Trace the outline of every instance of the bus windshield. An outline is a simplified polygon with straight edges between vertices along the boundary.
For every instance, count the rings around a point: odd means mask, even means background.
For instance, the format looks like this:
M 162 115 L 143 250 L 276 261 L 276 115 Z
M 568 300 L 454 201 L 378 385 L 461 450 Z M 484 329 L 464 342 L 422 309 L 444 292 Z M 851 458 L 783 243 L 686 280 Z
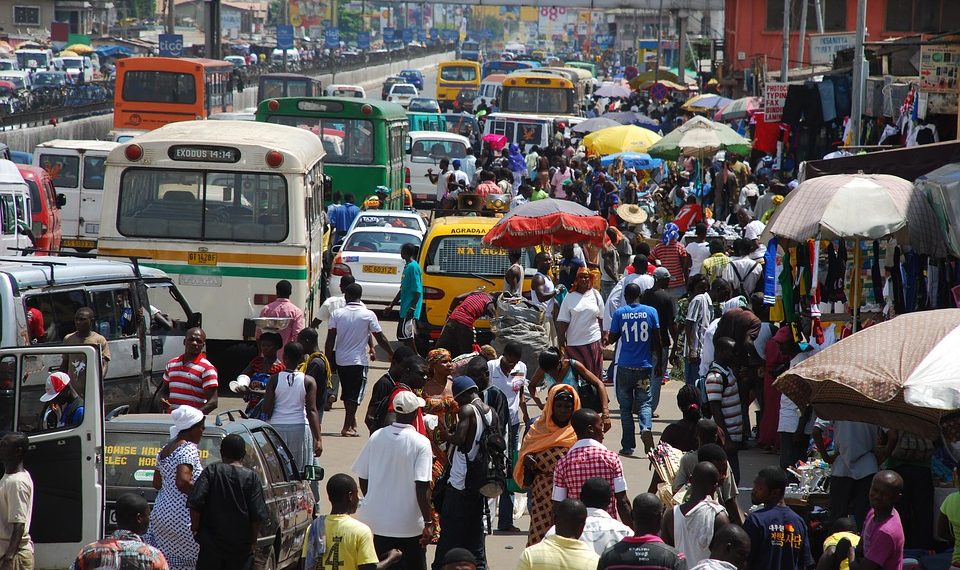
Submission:
M 471 82 L 477 80 L 476 68 L 469 66 L 446 66 L 441 69 L 440 76 L 441 80 L 446 81 L 464 81 Z
M 33 69 L 46 68 L 48 65 L 48 57 L 46 53 L 42 52 L 17 52 L 16 55 L 20 69 Z
M 309 130 L 320 137 L 326 153 L 324 162 L 330 164 L 372 164 L 374 157 L 373 126 L 370 120 L 295 116 L 271 115 L 267 117 L 267 122 L 297 127 Z
M 197 92 L 195 78 L 192 74 L 161 71 L 132 70 L 125 73 L 123 84 L 122 96 L 125 101 L 179 104 L 196 104 Z
M 304 97 L 310 95 L 307 80 L 283 78 L 268 78 L 262 80 L 263 92 L 263 98 L 294 97 Z
M 510 87 L 504 89 L 504 101 L 502 106 L 503 112 L 526 113 L 533 113 L 550 115 L 561 114 L 572 114 L 573 110 L 570 103 L 567 91 L 563 89 L 556 89 L 536 87 Z
M 282 242 L 288 234 L 288 202 L 286 182 L 282 175 L 274 174 L 143 168 L 125 170 L 121 178 L 117 222 L 118 231 L 124 236 L 158 238 L 204 240 L 223 240 L 239 242 Z

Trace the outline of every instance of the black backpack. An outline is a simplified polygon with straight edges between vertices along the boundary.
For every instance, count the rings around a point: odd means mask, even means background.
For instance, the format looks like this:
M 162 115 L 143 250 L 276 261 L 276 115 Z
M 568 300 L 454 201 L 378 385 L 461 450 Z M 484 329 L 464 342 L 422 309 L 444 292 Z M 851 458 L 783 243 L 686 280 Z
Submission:
M 498 427 L 489 423 L 483 413 L 478 413 L 483 425 L 483 431 L 478 442 L 478 451 L 475 459 L 467 461 L 467 469 L 465 481 L 466 488 L 473 490 L 488 498 L 495 498 L 500 496 L 506 488 L 507 471 L 506 442 Z

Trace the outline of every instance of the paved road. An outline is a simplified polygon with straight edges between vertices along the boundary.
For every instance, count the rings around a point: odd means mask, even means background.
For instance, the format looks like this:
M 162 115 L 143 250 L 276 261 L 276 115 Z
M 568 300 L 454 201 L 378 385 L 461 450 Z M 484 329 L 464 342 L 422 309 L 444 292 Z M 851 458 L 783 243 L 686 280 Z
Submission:
M 358 438 L 344 438 L 339 435 L 343 420 L 343 407 L 339 401 L 332 410 L 324 415 L 323 422 L 324 452 L 320 460 L 327 478 L 336 473 L 351 473 L 350 467 L 369 436 L 361 426 L 362 435 Z M 495 570 L 515 569 L 520 553 L 526 544 L 526 534 L 512 534 L 496 533 L 486 539 L 489 567 Z M 647 490 L 653 474 L 648 459 L 639 456 L 622 458 L 630 497 Z M 654 432 L 657 442 L 664 427 L 669 423 L 681 417 L 676 402 L 676 395 L 681 383 L 671 382 L 663 387 L 658 419 L 654 419 Z M 762 467 L 777 463 L 777 456 L 762 453 L 755 449 L 740 454 L 745 486 L 750 488 L 754 476 Z M 619 411 L 612 388 L 607 388 L 614 420 L 612 429 L 605 435 L 605 443 L 609 449 L 619 449 L 621 430 L 618 418 Z M 376 362 L 371 363 L 369 375 L 370 381 L 369 386 L 385 373 L 387 365 L 381 352 Z M 238 398 L 221 398 L 219 410 L 243 408 L 243 402 Z M 395 317 L 382 318 L 384 330 L 390 340 L 395 341 Z M 741 509 L 749 508 L 749 490 L 741 490 Z M 516 524 L 525 531 L 528 527 L 529 519 L 525 514 Z M 321 499 L 323 512 L 329 512 L 329 504 L 324 495 Z M 540 411 L 531 404 L 530 411 L 534 418 Z M 321 326 L 321 347 L 325 338 L 325 328 Z M 428 560 L 433 560 L 433 547 L 429 547 Z M 370 400 L 366 399 L 360 408 L 363 412 Z

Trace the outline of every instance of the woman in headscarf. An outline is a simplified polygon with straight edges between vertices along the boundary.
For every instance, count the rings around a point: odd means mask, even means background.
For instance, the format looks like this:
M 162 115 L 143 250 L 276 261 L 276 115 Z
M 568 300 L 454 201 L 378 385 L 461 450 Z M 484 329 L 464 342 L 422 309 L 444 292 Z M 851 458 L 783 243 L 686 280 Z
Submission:
M 784 200 L 784 196 L 780 195 L 776 195 L 771 199 L 772 207 L 762 214 L 760 221 L 766 225 L 779 206 Z
M 559 345 L 565 356 L 578 360 L 594 375 L 601 379 L 603 374 L 602 341 L 602 319 L 604 303 L 600 294 L 593 286 L 594 276 L 590 269 L 581 266 L 578 270 L 571 290 L 562 301 L 556 321 Z
M 202 470 L 198 446 L 203 434 L 205 417 L 201 410 L 188 406 L 181 406 L 171 413 L 174 424 L 170 428 L 170 440 L 161 450 L 156 459 L 156 468 L 153 475 L 153 486 L 158 492 L 150 517 L 150 524 L 144 540 L 164 553 L 171 570 L 193 570 L 197 562 L 199 547 L 191 531 L 190 511 L 187 506 L 187 500 Z
M 513 195 L 516 195 L 524 176 L 527 172 L 527 163 L 520 151 L 519 146 L 512 142 L 509 146 L 508 163 L 507 165 L 513 176 Z
M 442 347 L 430 351 L 427 356 L 428 376 L 420 395 L 425 400 L 425 405 L 422 409 L 422 413 L 442 417 L 445 425 L 456 425 L 458 419 L 459 407 L 452 395 L 451 373 L 453 369 L 453 360 L 450 352 Z M 433 458 L 431 492 L 444 472 L 448 465 L 449 446 L 441 440 L 439 431 L 428 426 L 425 434 L 430 439 L 433 452 Z M 439 514 L 434 511 L 433 516 L 435 527 L 433 543 L 439 538 Z
M 553 486 L 553 474 L 556 464 L 567 452 L 578 439 L 570 424 L 570 420 L 574 412 L 580 408 L 579 396 L 573 387 L 565 384 L 556 384 L 549 392 L 544 412 L 534 423 L 523 439 L 514 471 L 514 480 L 530 491 L 530 501 L 529 505 L 530 521 L 527 546 L 539 543 L 553 524 L 553 508 L 551 495 Z
M 653 259 L 659 260 L 661 266 L 666 268 L 670 273 L 670 280 L 666 291 L 675 299 L 679 299 L 685 292 L 685 286 L 691 266 L 691 259 L 684 246 L 680 243 L 681 233 L 676 223 L 667 223 L 664 229 L 660 244 L 655 247 L 651 253 Z
M 452 358 L 452 354 L 447 350 L 443 348 L 437 348 L 429 352 L 427 356 L 428 372 L 428 379 L 423 389 L 423 393 L 424 397 L 431 396 L 452 396 L 451 386 Z

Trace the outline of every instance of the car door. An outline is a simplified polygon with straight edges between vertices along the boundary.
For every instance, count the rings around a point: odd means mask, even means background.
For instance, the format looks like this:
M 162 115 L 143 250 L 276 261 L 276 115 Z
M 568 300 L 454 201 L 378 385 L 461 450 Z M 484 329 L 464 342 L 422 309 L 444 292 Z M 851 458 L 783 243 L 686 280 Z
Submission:
M 151 355 L 146 354 L 146 339 L 141 320 L 140 302 L 133 283 L 126 282 L 107 285 L 88 286 L 89 304 L 95 315 L 94 330 L 106 338 L 111 352 L 111 358 L 107 366 L 107 373 L 104 380 L 103 397 L 109 406 L 128 405 L 133 409 L 138 409 L 142 393 L 149 390 L 149 376 Z
M 157 409 L 156 392 L 161 383 L 166 364 L 170 360 L 182 354 L 184 348 L 183 343 L 186 332 L 193 324 L 192 317 L 186 302 L 173 284 L 169 281 L 145 282 L 145 290 L 140 293 L 146 295 L 146 301 L 141 301 L 141 305 L 149 316 L 149 320 L 145 322 L 146 345 L 150 354 L 150 394 L 144 394 L 145 399 L 141 405 L 141 410 Z
M 270 490 L 275 499 L 277 522 L 281 530 L 280 543 L 280 550 L 277 554 L 279 562 L 278 567 L 285 567 L 284 561 L 298 553 L 302 547 L 305 529 L 310 522 L 312 511 L 307 511 L 301 503 L 307 495 L 312 510 L 313 499 L 312 493 L 305 493 L 304 486 L 300 480 L 299 469 L 279 435 L 269 425 L 253 430 L 253 437 L 260 451 L 270 478 Z
M 50 233 L 50 249 L 56 251 L 60 249 L 62 237 L 62 210 L 55 190 L 52 183 L 47 177 L 42 178 L 42 185 L 41 194 L 45 194 L 49 209 L 48 224 L 48 233 Z
M 103 527 L 104 490 L 102 449 L 103 443 L 103 427 L 100 373 L 97 366 L 85 365 L 77 368 L 78 372 L 69 385 L 85 401 L 84 414 L 71 416 L 76 425 L 59 426 L 56 411 L 40 401 L 51 370 L 65 359 L 86 364 L 100 361 L 98 348 L 90 346 L 35 346 L 24 349 L 0 349 L 0 431 L 16 430 L 27 435 L 29 443 L 24 466 L 30 474 L 34 485 L 32 518 L 29 533 L 35 546 L 35 568 L 65 568 L 72 562 L 82 547 L 99 538 Z
M 82 155 L 82 175 L 80 193 L 80 203 L 78 224 L 80 233 L 86 240 L 94 240 L 98 237 L 99 231 L 101 208 L 100 204 L 104 186 L 105 163 L 106 155 L 102 153 L 92 153 L 88 151 Z

